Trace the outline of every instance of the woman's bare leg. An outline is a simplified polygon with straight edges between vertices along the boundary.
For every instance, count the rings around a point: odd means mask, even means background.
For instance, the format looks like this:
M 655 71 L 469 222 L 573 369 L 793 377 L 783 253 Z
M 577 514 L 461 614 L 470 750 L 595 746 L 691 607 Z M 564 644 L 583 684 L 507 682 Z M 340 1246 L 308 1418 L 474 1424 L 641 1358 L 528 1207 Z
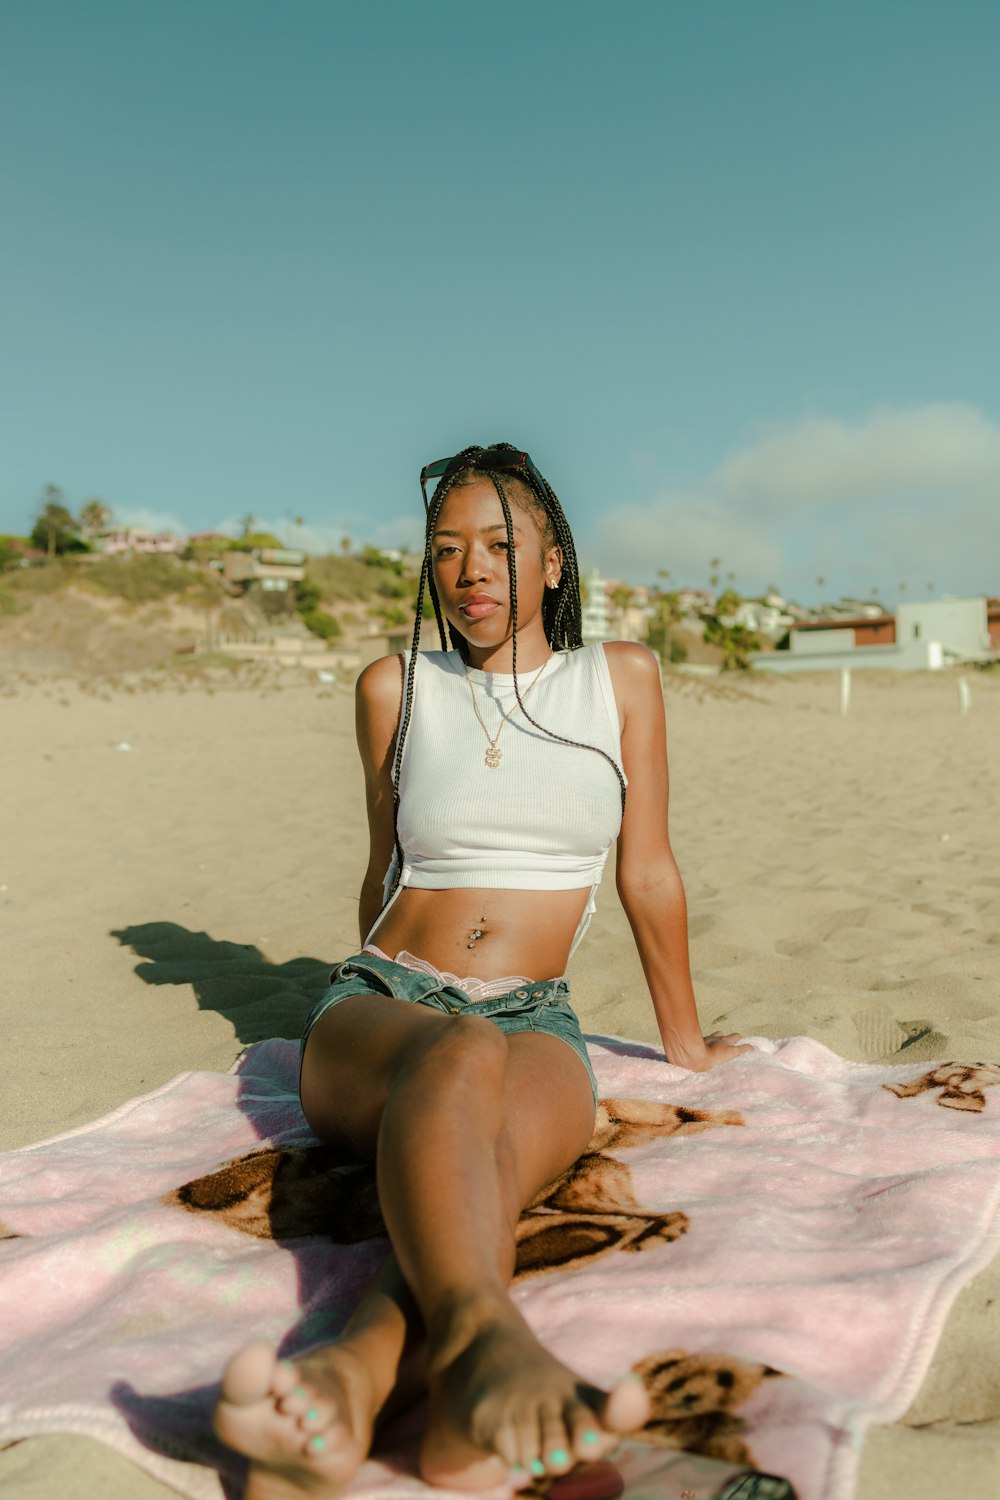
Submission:
M 527 1200 L 574 1161 L 590 1139 L 594 1114 L 586 1074 L 561 1041 L 537 1033 L 506 1038 L 484 1017 L 450 1018 L 406 1002 L 363 997 L 343 1003 L 314 1029 L 303 1068 L 303 1106 L 317 1135 L 376 1156 L 381 1204 L 400 1265 L 426 1332 L 431 1408 L 421 1470 L 432 1481 L 466 1489 L 494 1483 L 511 1465 L 543 1462 L 556 1473 L 606 1446 L 606 1434 L 639 1426 L 646 1416 L 644 1392 L 628 1381 L 609 1397 L 584 1385 L 540 1347 L 506 1294 L 514 1264 L 516 1219 Z M 273 1361 L 266 1371 L 258 1345 L 242 1352 L 227 1370 L 217 1427 L 225 1440 L 257 1460 L 248 1494 L 254 1500 L 300 1493 L 336 1494 L 365 1453 L 375 1419 L 393 1385 L 414 1324 L 402 1286 L 374 1286 L 343 1338 L 299 1363 L 306 1394 L 296 1395 L 292 1370 Z

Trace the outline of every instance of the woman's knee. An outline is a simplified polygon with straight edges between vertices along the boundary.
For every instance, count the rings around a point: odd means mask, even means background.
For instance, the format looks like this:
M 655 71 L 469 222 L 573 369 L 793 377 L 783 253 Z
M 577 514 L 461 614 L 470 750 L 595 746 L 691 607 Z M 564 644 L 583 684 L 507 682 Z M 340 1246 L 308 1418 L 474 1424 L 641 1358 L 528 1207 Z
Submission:
M 407 1083 L 417 1080 L 433 1084 L 435 1091 L 494 1085 L 502 1088 L 508 1053 L 506 1038 L 489 1018 L 472 1016 L 448 1016 L 416 1037 L 410 1038 L 396 1072 L 396 1082 Z

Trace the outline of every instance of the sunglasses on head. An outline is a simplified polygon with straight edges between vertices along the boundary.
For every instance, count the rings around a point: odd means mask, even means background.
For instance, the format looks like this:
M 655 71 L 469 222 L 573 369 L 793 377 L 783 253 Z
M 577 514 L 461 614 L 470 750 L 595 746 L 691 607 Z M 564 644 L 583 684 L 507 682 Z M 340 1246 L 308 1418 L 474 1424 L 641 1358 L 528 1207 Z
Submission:
M 526 452 L 506 448 L 492 447 L 484 449 L 470 458 L 457 455 L 426 464 L 421 471 L 420 482 L 425 505 L 427 505 L 426 486 L 427 480 L 446 477 L 459 470 L 470 468 L 487 472 L 491 470 L 504 472 L 526 469 L 540 479 L 539 472 Z

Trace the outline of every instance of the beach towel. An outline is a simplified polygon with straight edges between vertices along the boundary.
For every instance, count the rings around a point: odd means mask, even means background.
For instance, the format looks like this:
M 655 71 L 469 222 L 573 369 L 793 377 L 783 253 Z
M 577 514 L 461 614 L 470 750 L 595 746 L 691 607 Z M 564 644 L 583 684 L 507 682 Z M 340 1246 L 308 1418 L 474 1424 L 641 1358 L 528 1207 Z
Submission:
M 947 1063 L 884 1067 L 847 1062 L 812 1040 L 756 1041 L 756 1051 L 705 1075 L 684 1072 L 641 1043 L 588 1039 L 602 1099 L 594 1139 L 576 1166 L 531 1204 L 520 1222 L 515 1300 L 543 1342 L 583 1377 L 603 1386 L 637 1368 L 652 1394 L 648 1441 L 785 1476 L 802 1500 L 849 1500 L 865 1427 L 901 1417 L 918 1390 L 952 1300 L 1000 1246 L 1000 1066 Z M 240 1345 L 263 1335 L 290 1357 L 337 1335 L 386 1248 L 371 1174 L 342 1164 L 312 1138 L 297 1104 L 297 1045 L 272 1040 L 250 1047 L 230 1073 L 189 1072 L 93 1124 L 0 1159 L 0 1441 L 68 1431 L 98 1437 L 192 1500 L 239 1496 L 245 1464 L 212 1436 L 209 1419 L 223 1363 Z M 414 1476 L 420 1412 L 393 1429 L 353 1482 L 356 1500 L 428 1500 L 432 1492 Z

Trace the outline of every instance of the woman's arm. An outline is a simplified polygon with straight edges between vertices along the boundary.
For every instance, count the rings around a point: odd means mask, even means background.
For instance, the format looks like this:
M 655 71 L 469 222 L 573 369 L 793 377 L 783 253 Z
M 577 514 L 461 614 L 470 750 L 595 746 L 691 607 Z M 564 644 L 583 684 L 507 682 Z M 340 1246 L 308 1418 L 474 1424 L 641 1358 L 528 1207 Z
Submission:
M 634 935 L 667 1061 L 700 1072 L 739 1054 L 728 1038 L 702 1036 L 690 973 L 686 902 L 682 882 L 670 847 L 668 833 L 668 777 L 665 718 L 659 664 L 652 652 L 640 645 L 618 642 L 605 647 L 622 721 L 622 758 L 629 785 L 617 852 L 616 886 Z
M 383 881 L 394 851 L 392 779 L 392 762 L 402 700 L 403 669 L 401 656 L 379 658 L 363 670 L 356 684 L 356 727 L 357 741 L 364 772 L 370 844 L 368 865 L 361 889 L 359 903 L 360 936 L 362 943 L 375 923 L 383 904 Z

